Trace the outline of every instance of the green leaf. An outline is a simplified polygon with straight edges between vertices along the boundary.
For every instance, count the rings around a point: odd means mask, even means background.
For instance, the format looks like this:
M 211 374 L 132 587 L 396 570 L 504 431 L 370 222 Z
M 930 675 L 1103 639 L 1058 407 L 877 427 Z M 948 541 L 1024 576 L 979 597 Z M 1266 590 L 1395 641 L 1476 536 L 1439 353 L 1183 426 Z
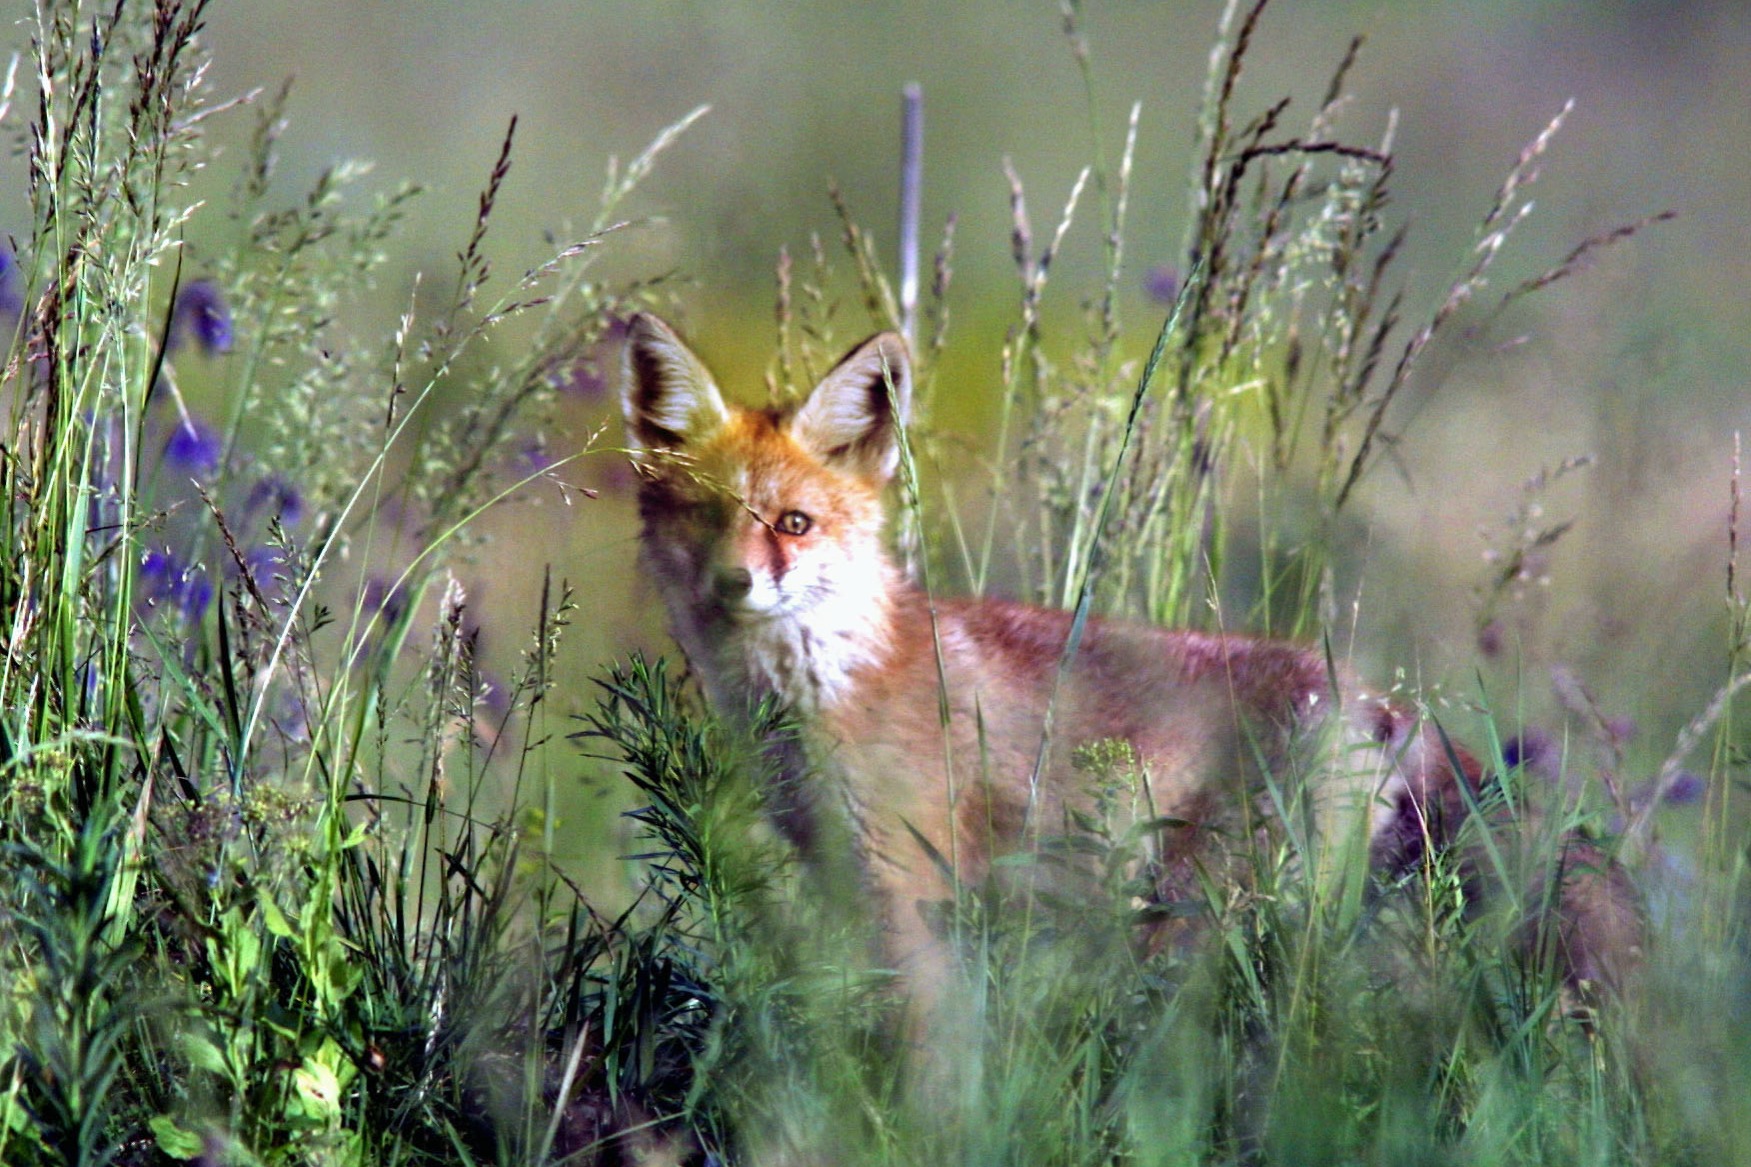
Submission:
M 200 1134 L 179 1126 L 174 1119 L 166 1115 L 159 1115 L 151 1118 L 148 1123 L 160 1151 L 171 1158 L 179 1160 L 193 1160 L 203 1152 L 204 1140 Z
M 306 1058 L 302 1065 L 292 1073 L 296 1099 L 290 1108 L 292 1112 L 325 1124 L 338 1121 L 340 1116 L 341 1085 L 335 1072 L 331 1067 L 313 1058 Z
M 180 1038 L 183 1052 L 193 1066 L 224 1076 L 230 1076 L 231 1071 L 228 1062 L 219 1047 L 203 1035 L 190 1031 L 185 1031 Z
M 270 895 L 262 894 L 258 900 L 262 913 L 264 924 L 271 935 L 284 940 L 293 940 L 297 938 L 297 930 L 287 918 Z

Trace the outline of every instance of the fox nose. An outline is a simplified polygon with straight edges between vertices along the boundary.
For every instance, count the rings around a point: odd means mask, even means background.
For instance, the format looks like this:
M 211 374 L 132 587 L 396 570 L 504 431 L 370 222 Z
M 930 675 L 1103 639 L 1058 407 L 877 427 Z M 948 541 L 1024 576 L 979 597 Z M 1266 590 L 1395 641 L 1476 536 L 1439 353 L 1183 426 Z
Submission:
M 716 575 L 714 583 L 718 598 L 725 601 L 733 601 L 743 599 L 751 590 L 753 581 L 750 570 L 737 567 L 721 569 Z

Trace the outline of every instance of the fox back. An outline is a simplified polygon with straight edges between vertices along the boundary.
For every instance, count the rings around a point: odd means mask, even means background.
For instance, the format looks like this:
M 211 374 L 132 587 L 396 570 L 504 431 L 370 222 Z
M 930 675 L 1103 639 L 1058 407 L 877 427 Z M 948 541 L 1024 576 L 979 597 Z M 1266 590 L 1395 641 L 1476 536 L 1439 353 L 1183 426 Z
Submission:
M 929 907 L 947 897 L 953 880 L 982 880 L 993 860 L 1090 808 L 1093 784 L 1076 762 L 1079 748 L 1121 742 L 1137 777 L 1130 813 L 1157 824 L 1150 873 L 1162 898 L 1191 894 L 1200 875 L 1239 869 L 1228 852 L 1281 812 L 1287 787 L 1327 836 L 1360 838 L 1375 867 L 1401 868 L 1444 839 L 1465 813 L 1478 768 L 1401 707 L 1333 674 L 1323 654 L 1295 643 L 1090 620 L 1074 647 L 1070 613 L 995 600 L 927 597 L 893 564 L 885 550 L 883 492 L 896 470 L 912 379 L 904 342 L 887 332 L 856 346 L 798 406 L 757 409 L 727 405 L 712 376 L 669 326 L 647 314 L 629 324 L 623 401 L 627 432 L 638 459 L 644 568 L 662 594 L 671 629 L 719 714 L 735 719 L 769 698 L 791 709 L 802 730 L 802 758 L 792 760 L 799 791 L 777 804 L 779 823 L 807 852 L 825 814 L 845 823 L 885 927 L 890 959 L 922 981 L 941 976 L 942 952 L 928 925 Z M 1637 916 L 1618 871 L 1559 873 L 1581 925 L 1572 946 L 1583 957 L 1630 941 Z M 1600 970 L 1570 962 L 1575 977 L 1599 976 Z

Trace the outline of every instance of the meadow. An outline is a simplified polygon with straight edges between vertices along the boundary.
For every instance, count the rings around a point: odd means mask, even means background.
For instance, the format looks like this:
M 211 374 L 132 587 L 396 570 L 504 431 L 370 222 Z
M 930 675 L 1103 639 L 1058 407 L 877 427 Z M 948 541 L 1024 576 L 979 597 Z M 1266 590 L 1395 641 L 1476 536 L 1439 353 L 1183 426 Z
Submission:
M 1072 821 L 1024 860 L 1072 874 L 1032 897 L 967 885 L 940 912 L 961 960 L 952 1016 L 925 1068 L 905 1044 L 894 977 L 872 961 L 857 887 L 808 880 L 763 818 L 761 740 L 795 731 L 773 708 L 749 737 L 713 719 L 671 649 L 632 628 L 626 461 L 610 405 L 624 320 L 637 309 L 683 310 L 713 276 L 653 246 L 646 200 L 711 115 L 688 109 L 600 170 L 532 261 L 503 261 L 498 218 L 517 192 L 521 120 L 500 127 L 462 231 L 444 248 L 410 235 L 419 193 L 347 162 L 287 182 L 280 157 L 298 122 L 292 88 L 218 92 L 204 32 L 218 0 L 39 2 L 25 16 L 0 115 L 22 148 L 21 204 L 0 272 L 6 347 L 0 505 L 0 1161 L 7 1164 L 1184 1163 L 1714 1164 L 1741 1161 L 1751 1128 L 1741 689 L 1751 674 L 1737 437 L 1720 432 L 1704 608 L 1686 580 L 1689 531 L 1626 598 L 1570 558 L 1585 452 L 1479 488 L 1506 513 L 1485 529 L 1403 536 L 1423 460 L 1446 490 L 1428 427 L 1462 452 L 1521 439 L 1440 394 L 1464 355 L 1538 349 L 1539 304 L 1597 278 L 1671 225 L 1659 204 L 1553 244 L 1533 228 L 1572 110 L 1541 110 L 1474 209 L 1472 233 L 1435 292 L 1415 291 L 1396 151 L 1416 125 L 1353 126 L 1359 37 L 1281 100 L 1248 71 L 1272 33 L 1271 5 L 1231 3 L 1211 17 L 1171 263 L 1138 260 L 1141 113 L 1076 4 L 1048 14 L 1089 131 L 1066 183 L 1041 189 L 1012 166 L 999 230 L 942 219 L 893 237 L 836 190 L 821 228 L 777 255 L 764 303 L 717 327 L 762 354 L 748 386 L 777 398 L 805 389 L 846 346 L 881 327 L 911 336 L 920 390 L 894 506 L 897 548 L 925 586 L 1186 626 L 1299 638 L 1377 678 L 1483 757 L 1492 776 L 1460 849 L 1365 890 L 1332 874 L 1291 814 L 1251 843 L 1246 880 L 1166 907 L 1196 923 L 1200 942 L 1149 954 L 1134 945 L 1142 839 L 1098 814 Z M 1620 986 L 1566 986 L 1550 946 L 1520 942 L 1567 832 L 1592 837 L 1636 877 L 1648 907 L 1646 962 Z M 1562 573 L 1592 580 L 1600 612 L 1639 604 L 1634 628 L 1577 636 Z M 560 531 L 602 531 L 613 574 L 548 559 Z M 1086 746 L 1090 785 L 1119 792 L 1137 779 L 1122 748 Z M 475 597 L 506 577 L 532 581 L 523 609 Z M 1638 665 L 1647 641 L 1683 647 L 1683 671 Z

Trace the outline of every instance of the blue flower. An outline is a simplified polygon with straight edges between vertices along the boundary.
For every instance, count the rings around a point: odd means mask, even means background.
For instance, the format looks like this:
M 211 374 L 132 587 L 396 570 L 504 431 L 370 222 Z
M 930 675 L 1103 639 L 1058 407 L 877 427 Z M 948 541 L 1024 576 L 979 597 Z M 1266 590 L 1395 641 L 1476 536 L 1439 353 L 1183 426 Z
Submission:
M 181 585 L 174 598 L 177 606 L 191 623 L 199 624 L 212 600 L 214 593 L 213 584 L 206 574 L 192 568 L 184 573 Z
M 406 608 L 408 598 L 404 587 L 394 585 L 383 577 L 373 577 L 367 579 L 360 601 L 362 613 L 368 618 L 380 614 L 384 626 L 393 625 L 400 619 Z
M 578 359 L 562 369 L 554 380 L 556 388 L 562 393 L 591 400 L 603 397 L 607 390 L 607 380 L 601 371 L 599 361 L 593 356 Z
M 1666 790 L 1664 798 L 1667 803 L 1673 805 L 1688 805 L 1699 801 L 1707 791 L 1707 780 L 1693 771 L 1683 770 L 1676 775 Z
M 175 559 L 167 549 L 152 549 L 143 556 L 139 575 L 142 581 L 158 586 L 171 579 L 179 570 Z
M 562 394 L 593 400 L 603 398 L 609 390 L 609 371 L 617 366 L 620 348 L 629 332 L 629 320 L 616 315 L 606 318 L 600 335 L 589 348 L 571 360 L 556 367 L 549 375 L 550 384 Z
M 291 567 L 283 550 L 277 547 L 260 545 L 250 547 L 244 554 L 244 568 L 255 588 L 270 598 L 283 598 L 288 584 Z
M 244 522 L 253 519 L 257 513 L 264 511 L 269 518 L 277 517 L 282 527 L 289 529 L 297 526 L 302 516 L 302 498 L 296 487 L 278 474 L 270 474 L 257 482 L 252 488 L 245 505 Z
M 251 575 L 259 579 L 268 577 L 273 573 L 282 571 L 286 564 L 284 553 L 278 548 L 269 546 L 253 546 L 244 553 L 245 564 Z
M 1563 749 L 1549 734 L 1535 727 L 1528 727 L 1519 735 L 1508 739 L 1502 743 L 1502 755 L 1505 766 L 1510 769 L 1518 767 L 1527 774 L 1549 782 L 1556 782 L 1561 778 L 1563 767 Z
M 191 282 L 180 289 L 173 307 L 169 333 L 166 343 L 168 350 L 174 351 L 181 345 L 185 333 L 192 333 L 196 344 L 206 356 L 232 351 L 234 336 L 230 311 L 217 285 L 205 279 Z
M 16 258 L 9 248 L 0 248 L 0 317 L 15 318 L 22 314 L 24 306 L 22 295 L 18 287 L 18 267 Z
M 550 452 L 542 436 L 537 434 L 523 442 L 518 449 L 514 464 L 516 470 L 523 473 L 545 471 L 552 467 L 559 459 Z
M 1157 303 L 1172 304 L 1177 300 L 1179 293 L 1179 275 L 1176 269 L 1170 265 L 1160 264 L 1151 267 L 1143 276 L 1143 288 L 1147 295 Z
M 218 468 L 222 452 L 222 443 L 217 433 L 207 426 L 191 417 L 178 418 L 164 449 L 164 460 L 172 466 L 198 474 L 210 473 Z
M 166 548 L 153 548 L 142 557 L 139 573 L 143 601 L 152 606 L 163 604 L 173 606 L 192 623 L 199 623 L 213 600 L 214 590 L 211 578 L 197 566 L 184 564 L 177 555 Z

